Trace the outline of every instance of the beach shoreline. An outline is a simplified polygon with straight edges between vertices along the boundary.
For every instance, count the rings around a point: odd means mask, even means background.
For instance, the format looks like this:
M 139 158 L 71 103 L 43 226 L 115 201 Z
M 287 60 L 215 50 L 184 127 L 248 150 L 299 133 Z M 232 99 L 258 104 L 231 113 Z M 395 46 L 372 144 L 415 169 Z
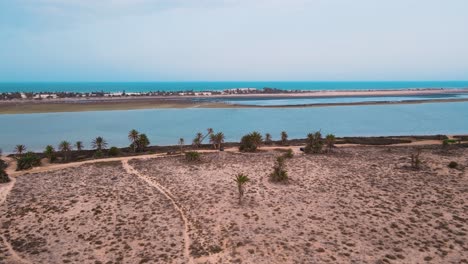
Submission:
M 468 98 L 460 98 L 394 101 L 374 101 L 343 103 L 322 103 L 312 104 L 264 106 L 252 105 L 243 105 L 224 102 L 221 100 L 250 99 L 275 99 L 324 98 L 357 97 L 413 96 L 438 95 L 463 94 L 468 94 L 468 89 L 408 89 L 404 90 L 370 90 L 366 91 L 358 90 L 336 91 L 338 90 L 303 92 L 273 93 L 222 94 L 218 95 L 203 95 L 140 96 L 96 97 L 63 98 L 49 99 L 26 99 L 0 100 L 0 114 L 17 114 L 40 113 L 65 112 L 100 111 L 123 110 L 182 108 L 288 108 L 366 105 L 403 104 L 431 103 L 464 102 L 468 101 Z

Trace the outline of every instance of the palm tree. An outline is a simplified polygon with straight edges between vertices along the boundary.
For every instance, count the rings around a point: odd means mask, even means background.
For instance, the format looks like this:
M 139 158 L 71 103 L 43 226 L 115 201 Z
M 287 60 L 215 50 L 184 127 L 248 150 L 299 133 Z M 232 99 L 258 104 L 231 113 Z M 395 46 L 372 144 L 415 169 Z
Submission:
M 82 141 L 77 141 L 75 144 L 75 148 L 79 151 L 81 151 L 84 147 Z
M 137 130 L 133 129 L 129 132 L 128 137 L 128 139 L 132 142 L 131 145 L 132 148 L 133 146 L 133 150 L 135 153 L 138 147 L 139 133 Z
M 64 157 L 64 161 L 67 161 L 69 157 L 69 153 L 72 149 L 72 148 L 71 144 L 67 141 L 62 141 L 59 145 L 58 149 L 63 153 Z
M 272 140 L 272 137 L 270 133 L 266 133 L 265 136 L 265 143 L 267 144 L 271 144 Z
M 103 137 L 99 136 L 94 139 L 93 139 L 92 143 L 92 147 L 97 150 L 100 151 L 105 148 L 107 147 L 107 143 Z
M 198 132 L 193 140 L 193 145 L 197 147 L 200 147 L 202 142 L 203 136 L 203 134 L 199 132 Z
M 21 144 L 17 145 L 15 147 L 15 152 L 19 155 L 24 154 L 22 153 L 26 151 L 26 146 Z
M 224 144 L 225 137 L 223 133 L 222 132 L 218 132 L 218 133 L 210 135 L 210 143 L 212 143 L 215 150 L 216 149 L 220 149 L 222 144 L 223 142 Z
M 150 144 L 150 142 L 147 136 L 145 135 L 147 134 L 140 134 L 138 138 L 137 143 L 138 148 L 140 148 L 143 152 Z
M 51 145 L 47 145 L 44 151 L 45 156 L 49 159 L 49 162 L 52 162 L 55 158 L 55 154 L 54 156 L 55 151 L 54 147 Z
M 200 143 L 201 145 L 202 143 L 207 136 L 208 136 L 212 137 L 211 136 L 214 132 L 215 131 L 211 128 L 208 128 L 207 130 L 207 134 L 201 138 Z
M 282 131 L 281 134 L 281 141 L 283 145 L 285 145 L 287 141 L 288 137 L 288 135 L 286 131 Z
M 185 143 L 184 139 L 182 138 L 180 138 L 178 143 L 180 147 L 180 153 L 183 153 L 183 147 Z
M 262 144 L 263 140 L 263 138 L 261 134 L 255 131 L 251 133 L 250 132 L 251 139 L 254 144 L 258 147 Z
M 331 152 L 331 151 L 334 146 L 335 141 L 336 139 L 334 134 L 327 134 L 325 140 L 327 148 L 327 152 Z
M 251 180 L 249 178 L 247 175 L 241 174 L 237 174 L 234 180 L 237 184 L 239 195 L 239 204 L 243 203 L 242 202 L 242 199 L 244 195 L 245 187 L 244 185 Z

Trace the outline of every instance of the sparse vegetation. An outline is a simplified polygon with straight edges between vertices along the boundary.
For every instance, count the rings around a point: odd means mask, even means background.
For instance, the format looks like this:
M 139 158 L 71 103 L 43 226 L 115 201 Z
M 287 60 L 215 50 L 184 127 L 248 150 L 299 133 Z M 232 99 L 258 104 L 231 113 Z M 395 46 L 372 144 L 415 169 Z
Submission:
M 199 161 L 200 161 L 201 157 L 200 153 L 195 151 L 190 151 L 185 153 L 185 159 L 190 162 Z
M 44 151 L 44 154 L 49 161 L 51 163 L 55 161 L 56 160 L 56 156 L 54 147 L 51 145 L 47 145 Z
M 15 150 L 14 150 L 16 154 L 20 155 L 24 153 L 26 150 L 27 149 L 25 145 L 20 144 L 15 146 Z
M 219 132 L 215 134 L 213 133 L 215 132 L 211 131 L 210 136 L 210 143 L 213 144 L 214 149 L 221 149 L 222 145 L 223 142 L 224 144 L 225 137 L 223 133 L 221 132 Z
M 327 146 L 327 151 L 328 153 L 331 152 L 334 147 L 334 146 L 336 139 L 335 135 L 333 134 L 327 134 L 325 138 L 326 148 Z
M 237 174 L 234 180 L 237 184 L 239 195 L 239 204 L 242 204 L 243 197 L 245 192 L 245 184 L 250 181 L 249 177 L 247 175 L 243 174 Z
M 120 154 L 120 150 L 116 147 L 114 146 L 110 148 L 108 152 L 108 155 L 114 157 L 119 155 Z
M 183 148 L 185 144 L 185 142 L 183 138 L 180 138 L 178 143 L 180 148 L 180 153 L 183 153 Z
M 7 166 L 6 162 L 1 159 L 0 160 L 0 184 L 3 183 L 7 183 L 11 180 L 10 179 L 8 175 L 5 170 L 6 170 Z
M 94 139 L 93 139 L 92 143 L 92 147 L 98 151 L 101 151 L 107 147 L 107 143 L 105 139 L 103 137 L 99 136 Z
M 274 182 L 284 182 L 288 180 L 288 174 L 285 168 L 285 158 L 282 156 L 280 156 L 276 158 L 276 162 L 273 168 L 273 173 L 270 174 L 270 179 Z
M 64 159 L 65 163 L 66 162 L 68 161 L 70 157 L 70 153 L 72 149 L 71 144 L 67 141 L 62 141 L 59 145 L 58 149 L 62 152 Z
M 265 144 L 270 145 L 272 142 L 272 137 L 270 133 L 266 133 L 265 136 Z
M 75 143 L 75 147 L 77 151 L 82 151 L 84 147 L 83 143 L 82 141 L 78 141 Z
M 93 154 L 93 158 L 98 159 L 103 157 L 104 155 L 102 150 L 98 150 Z
M 307 136 L 307 141 L 306 145 L 304 149 L 304 152 L 308 154 L 318 154 L 322 152 L 323 145 L 323 141 L 321 132 L 319 131 L 318 131 L 314 133 L 309 133 Z
M 420 169 L 421 162 L 420 157 L 421 151 L 419 148 L 415 153 L 411 154 L 411 168 L 416 169 L 416 170 Z
M 260 133 L 254 131 L 248 134 L 243 136 L 240 143 L 239 150 L 243 152 L 255 152 L 259 147 L 263 140 L 263 139 Z
M 34 153 L 32 152 L 27 152 L 26 154 L 21 157 L 17 159 L 17 167 L 16 169 L 17 171 L 30 169 L 34 167 L 40 166 L 41 164 L 40 158 Z
M 198 148 L 200 147 L 202 143 L 203 135 L 201 132 L 198 132 L 192 142 L 193 145 Z
M 289 159 L 293 158 L 294 154 L 292 149 L 289 148 L 284 155 L 285 158 Z
M 286 145 L 287 144 L 288 136 L 287 132 L 286 131 L 282 131 L 281 134 L 281 141 L 282 145 Z

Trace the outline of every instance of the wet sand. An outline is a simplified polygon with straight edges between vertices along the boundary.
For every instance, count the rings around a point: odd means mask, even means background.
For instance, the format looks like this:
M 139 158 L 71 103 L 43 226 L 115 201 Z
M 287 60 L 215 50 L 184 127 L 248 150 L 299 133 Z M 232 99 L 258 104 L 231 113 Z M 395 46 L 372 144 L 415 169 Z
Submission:
M 416 100 L 380 102 L 370 102 L 312 104 L 277 106 L 254 106 L 230 104 L 218 101 L 224 99 L 229 100 L 243 98 L 313 98 L 336 97 L 369 96 L 369 97 L 392 96 L 432 95 L 468 93 L 468 89 L 418 89 L 414 90 L 359 91 L 326 91 L 304 92 L 269 94 L 242 94 L 222 95 L 200 96 L 159 96 L 117 97 L 75 98 L 32 100 L 22 100 L 0 101 L 0 114 L 42 113 L 55 112 L 103 111 L 116 110 L 148 109 L 171 108 L 284 108 L 315 107 L 362 105 L 403 104 L 458 102 L 466 102 L 468 99 L 460 98 Z
M 16 182 L 1 208 L 0 227 L 5 240 L 0 240 L 0 262 L 63 263 L 81 262 L 86 263 L 242 263 L 468 263 L 468 241 L 467 236 L 468 202 L 468 148 L 456 148 L 442 150 L 437 146 L 421 146 L 422 169 L 413 171 L 409 166 L 409 157 L 415 147 L 364 147 L 348 146 L 338 148 L 330 155 L 305 155 L 296 151 L 295 157 L 286 162 L 291 182 L 287 184 L 272 183 L 268 180 L 275 158 L 280 152 L 272 150 L 251 154 L 232 152 L 205 153 L 200 163 L 188 163 L 180 157 L 149 158 L 89 164 L 58 170 L 27 174 L 16 177 Z M 238 204 L 234 174 L 247 173 L 252 181 L 248 183 L 243 205 Z M 451 161 L 459 162 L 460 169 L 448 169 L 447 164 Z

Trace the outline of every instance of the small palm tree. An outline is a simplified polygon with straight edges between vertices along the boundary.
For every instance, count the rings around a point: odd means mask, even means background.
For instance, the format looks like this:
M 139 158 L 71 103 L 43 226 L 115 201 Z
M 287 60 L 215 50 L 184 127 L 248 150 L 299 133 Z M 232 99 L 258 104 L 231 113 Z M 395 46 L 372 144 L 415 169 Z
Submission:
M 247 175 L 241 174 L 237 174 L 234 180 L 237 184 L 239 195 L 239 204 L 242 204 L 242 199 L 244 195 L 245 189 L 245 184 L 250 181 L 249 177 Z
M 75 149 L 76 147 L 77 151 L 79 151 L 83 150 L 84 146 L 82 142 L 83 141 L 77 141 L 75 144 Z
M 107 143 L 105 139 L 103 137 L 99 136 L 92 140 L 92 147 L 97 150 L 100 151 L 105 148 L 107 147 Z
M 272 137 L 270 133 L 266 133 L 265 136 L 265 143 L 267 144 L 271 144 L 272 140 Z
M 15 147 L 15 152 L 19 155 L 23 154 L 26 150 L 26 146 L 21 144 L 17 145 Z
M 53 161 L 55 158 L 55 150 L 53 146 L 51 145 L 47 145 L 44 151 L 45 156 L 49 159 L 49 162 L 53 162 Z
M 63 153 L 64 157 L 64 161 L 68 161 L 69 157 L 69 153 L 72 149 L 72 148 L 71 144 L 67 141 L 62 141 L 59 145 L 58 149 Z
M 222 143 L 224 143 L 225 137 L 223 133 L 222 132 L 218 132 L 218 133 L 210 135 L 210 143 L 212 143 L 215 150 L 216 149 L 221 149 Z
M 137 142 L 137 147 L 143 151 L 150 145 L 150 142 L 146 134 L 140 134 L 138 139 Z
M 197 147 L 200 147 L 202 143 L 203 138 L 203 134 L 199 132 L 198 132 L 193 140 L 193 145 Z
M 335 135 L 331 134 L 327 134 L 325 140 L 327 148 L 327 152 L 331 152 L 333 147 L 334 147 L 334 144 L 336 139 Z
M 135 153 L 138 147 L 139 133 L 137 130 L 133 129 L 128 133 L 128 138 L 131 142 L 131 146 L 133 147 L 133 150 Z
M 211 136 L 214 132 L 215 131 L 211 128 L 208 128 L 207 130 L 207 134 L 201 138 L 200 143 L 201 145 L 202 143 L 207 136 Z
M 258 147 L 256 148 L 259 148 L 263 141 L 263 138 L 261 134 L 255 131 L 251 133 L 250 132 L 251 139 L 253 143 Z
M 281 134 L 281 141 L 283 145 L 286 145 L 288 137 L 288 135 L 286 131 L 282 131 Z
M 180 153 L 183 153 L 183 147 L 185 143 L 184 139 L 182 138 L 180 138 L 178 143 L 180 147 Z

